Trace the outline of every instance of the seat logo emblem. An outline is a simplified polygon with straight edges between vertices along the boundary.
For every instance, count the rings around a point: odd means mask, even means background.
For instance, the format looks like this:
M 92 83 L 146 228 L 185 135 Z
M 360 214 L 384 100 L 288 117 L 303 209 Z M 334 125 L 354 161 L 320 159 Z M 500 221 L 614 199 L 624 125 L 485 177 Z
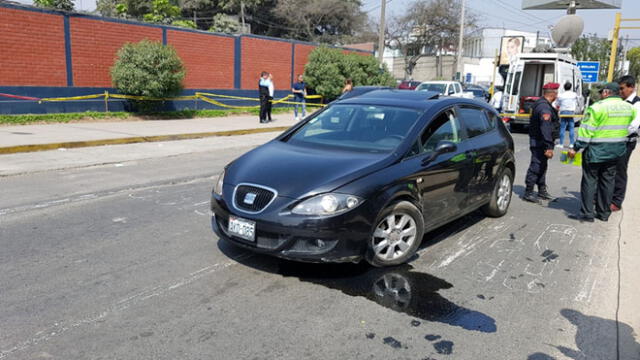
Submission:
M 247 193 L 244 198 L 243 202 L 248 205 L 253 205 L 253 204 L 255 200 L 257 195 L 254 193 Z

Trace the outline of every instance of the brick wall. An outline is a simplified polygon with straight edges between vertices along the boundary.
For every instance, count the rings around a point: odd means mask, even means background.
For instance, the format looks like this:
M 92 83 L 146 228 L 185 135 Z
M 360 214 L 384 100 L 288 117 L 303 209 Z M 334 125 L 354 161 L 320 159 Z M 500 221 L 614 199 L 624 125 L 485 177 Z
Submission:
M 175 47 L 185 66 L 188 70 L 186 75 L 184 84 L 185 88 L 206 89 L 216 88 L 217 89 L 232 89 L 234 86 L 234 39 L 229 37 L 218 36 L 182 31 L 167 30 L 167 42 Z
M 153 27 L 119 23 L 83 18 L 71 17 L 70 22 L 74 85 L 82 87 L 107 87 L 111 86 L 110 68 L 115 62 L 117 52 L 126 42 L 136 42 L 146 39 L 162 42 L 162 29 Z
M 305 65 L 307 64 L 309 55 L 316 47 L 312 45 L 296 44 L 295 47 L 295 57 L 294 76 L 297 76 L 299 74 L 303 74 Z
M 65 48 L 64 35 L 64 16 L 34 12 L 30 12 L 5 8 L 0 8 L 0 85 L 27 86 L 67 86 Z
M 291 81 L 292 44 L 287 42 L 246 37 L 242 39 L 242 89 L 257 89 L 260 71 L 267 71 L 273 74 L 274 78 L 275 88 L 281 90 L 290 89 Z

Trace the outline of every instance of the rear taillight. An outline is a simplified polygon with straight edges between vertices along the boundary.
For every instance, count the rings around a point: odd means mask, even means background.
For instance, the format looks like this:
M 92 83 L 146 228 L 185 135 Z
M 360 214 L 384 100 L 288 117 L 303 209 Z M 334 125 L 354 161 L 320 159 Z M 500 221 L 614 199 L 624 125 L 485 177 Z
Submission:
M 525 110 L 521 108 L 520 110 L 519 108 L 519 113 L 521 114 L 525 113 Z
M 502 119 L 503 123 L 509 123 L 512 119 L 508 117 L 503 117 Z

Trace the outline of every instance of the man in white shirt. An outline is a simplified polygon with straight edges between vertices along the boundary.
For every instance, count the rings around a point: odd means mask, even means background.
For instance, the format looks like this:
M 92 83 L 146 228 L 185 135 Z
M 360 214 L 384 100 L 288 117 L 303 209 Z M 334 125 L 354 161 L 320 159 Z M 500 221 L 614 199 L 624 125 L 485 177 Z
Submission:
M 503 87 L 501 86 L 495 86 L 495 91 L 492 98 L 491 99 L 489 104 L 499 112 L 501 112 L 502 106 L 503 91 Z
M 627 151 L 617 164 L 613 199 L 610 207 L 612 211 L 619 211 L 622 207 L 626 192 L 627 180 L 627 170 L 630 157 L 636 146 L 640 125 L 640 97 L 638 97 L 636 89 L 636 81 L 633 76 L 627 75 L 620 78 L 618 82 L 620 86 L 620 92 L 623 99 L 633 105 L 639 112 L 629 127 L 629 139 L 627 145 Z
M 578 96 L 572 89 L 572 85 L 569 81 L 564 84 L 564 92 L 558 95 L 556 102 L 560 115 L 560 121 L 559 144 L 564 146 L 565 133 L 568 128 L 569 134 L 569 141 L 570 147 L 573 147 L 575 140 L 574 117 L 577 106 Z

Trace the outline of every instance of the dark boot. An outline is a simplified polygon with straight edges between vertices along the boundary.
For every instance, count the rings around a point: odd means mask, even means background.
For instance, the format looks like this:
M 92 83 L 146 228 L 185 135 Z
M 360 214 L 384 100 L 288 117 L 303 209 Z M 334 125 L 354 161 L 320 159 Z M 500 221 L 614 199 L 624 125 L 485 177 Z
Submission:
M 546 186 L 544 186 L 539 188 L 538 195 L 539 198 L 545 200 L 553 200 L 556 198 L 550 194 Z
M 534 203 L 539 203 L 539 201 L 538 197 L 533 190 L 534 189 L 527 189 L 523 197 L 523 200 Z

